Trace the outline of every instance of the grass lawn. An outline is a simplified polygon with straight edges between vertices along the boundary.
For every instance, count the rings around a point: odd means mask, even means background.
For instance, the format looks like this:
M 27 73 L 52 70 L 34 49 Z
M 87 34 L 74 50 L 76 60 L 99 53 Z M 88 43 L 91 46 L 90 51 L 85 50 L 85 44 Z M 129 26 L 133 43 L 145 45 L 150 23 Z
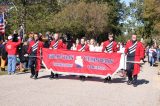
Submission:
M 7 75 L 8 74 L 7 71 L 0 71 L 0 75 Z

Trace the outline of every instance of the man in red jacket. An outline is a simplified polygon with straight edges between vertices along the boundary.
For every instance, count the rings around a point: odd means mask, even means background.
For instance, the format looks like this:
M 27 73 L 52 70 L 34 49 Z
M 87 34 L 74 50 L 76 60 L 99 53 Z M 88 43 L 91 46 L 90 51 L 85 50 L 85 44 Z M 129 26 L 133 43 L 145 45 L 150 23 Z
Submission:
M 117 52 L 118 48 L 117 47 L 117 43 L 118 42 L 114 41 L 113 34 L 109 34 L 108 39 L 108 40 L 103 43 L 102 53 L 103 52 L 108 53 L 112 53 Z M 106 78 L 105 78 L 104 82 L 111 81 L 111 77 L 109 76 Z
M 33 78 L 33 76 L 35 80 L 36 79 L 38 78 L 38 73 L 41 67 L 41 56 L 42 50 L 41 50 L 43 47 L 43 42 L 40 41 L 39 38 L 38 34 L 34 34 L 34 36 L 33 34 L 34 40 L 30 41 L 28 49 L 28 54 L 31 56 L 29 57 L 30 61 L 31 74 L 30 78 Z
M 108 40 L 103 43 L 103 46 L 102 51 L 108 53 L 110 53 L 117 52 L 118 48 L 117 50 L 117 43 L 118 42 L 114 41 L 113 36 L 113 34 L 109 34 L 108 39 Z
M 21 43 L 20 37 L 17 38 L 19 39 L 18 42 L 13 42 L 12 39 L 13 39 L 12 36 L 8 36 L 8 41 L 6 45 L 6 50 L 8 53 L 8 74 L 10 75 L 15 73 L 16 69 L 16 62 L 17 48 Z
M 129 85 L 133 84 L 134 88 L 135 87 L 138 85 L 137 80 L 137 76 L 140 71 L 140 64 L 139 64 L 135 62 L 140 62 L 140 60 L 143 60 L 144 56 L 144 50 L 143 46 L 141 42 L 137 41 L 136 35 L 132 35 L 132 40 L 130 40 L 126 43 L 125 54 L 127 54 L 127 62 L 128 60 L 127 65 L 127 72 L 128 80 L 127 84 Z
M 50 45 L 50 49 L 55 49 L 53 50 L 60 49 L 65 49 L 63 48 L 64 46 L 64 45 L 62 41 L 61 39 L 60 41 L 59 34 L 57 33 L 54 34 L 54 39 L 51 43 Z M 50 79 L 57 78 L 58 78 L 58 74 L 54 74 L 51 70 L 51 74 Z

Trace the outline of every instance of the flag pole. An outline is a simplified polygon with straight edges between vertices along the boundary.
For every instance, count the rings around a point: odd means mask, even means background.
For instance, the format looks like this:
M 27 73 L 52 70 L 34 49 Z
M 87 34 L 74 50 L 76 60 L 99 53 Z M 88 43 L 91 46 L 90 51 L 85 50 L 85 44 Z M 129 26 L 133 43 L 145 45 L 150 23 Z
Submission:
M 3 41 L 5 41 L 5 21 L 4 16 L 4 12 L 2 13 L 3 17 L 4 28 Z

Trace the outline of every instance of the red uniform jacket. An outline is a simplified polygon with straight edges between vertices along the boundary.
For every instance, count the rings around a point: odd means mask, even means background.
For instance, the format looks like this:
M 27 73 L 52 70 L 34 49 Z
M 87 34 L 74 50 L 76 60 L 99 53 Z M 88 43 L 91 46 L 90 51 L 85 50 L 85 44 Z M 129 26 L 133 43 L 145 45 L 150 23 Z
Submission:
M 106 41 L 105 41 L 103 45 L 102 51 L 103 53 L 106 49 L 111 51 L 112 52 L 117 52 L 118 51 L 117 46 L 117 42 L 113 41 L 113 43 L 108 40 Z M 111 43 L 112 43 L 112 44 L 111 45 Z M 110 50 L 110 48 L 111 48 L 111 49 Z M 108 52 L 108 51 L 107 50 L 107 52 Z
M 63 49 L 64 47 L 63 42 L 60 40 L 56 41 L 52 41 L 50 45 L 50 48 L 57 49 Z M 52 47 L 56 44 L 54 43 L 57 43 L 57 47 Z
M 16 55 L 17 53 L 17 47 L 21 44 L 21 40 L 19 38 L 18 42 L 11 42 L 13 41 L 9 40 L 6 45 L 6 50 L 8 53 L 8 55 Z
M 139 60 L 144 58 L 144 49 L 142 43 L 137 41 L 137 45 L 135 51 L 134 57 L 134 61 L 141 61 Z M 129 40 L 126 44 L 125 50 L 125 54 L 128 54 L 129 53 L 129 49 L 133 44 L 131 40 Z M 134 66 L 133 75 L 137 75 L 140 71 L 140 65 L 138 64 L 134 64 Z
M 63 49 L 65 49 L 66 51 L 67 47 L 67 46 L 64 42 L 63 45 Z
M 86 43 L 85 46 L 80 45 L 82 44 L 78 44 L 77 49 L 77 51 L 89 51 L 89 47 Z
M 36 56 L 40 56 L 41 50 L 43 47 L 43 42 L 39 41 L 37 51 Z M 30 41 L 28 49 L 28 54 L 31 54 L 32 50 L 31 52 L 32 49 L 32 46 L 36 43 L 33 39 L 32 41 Z

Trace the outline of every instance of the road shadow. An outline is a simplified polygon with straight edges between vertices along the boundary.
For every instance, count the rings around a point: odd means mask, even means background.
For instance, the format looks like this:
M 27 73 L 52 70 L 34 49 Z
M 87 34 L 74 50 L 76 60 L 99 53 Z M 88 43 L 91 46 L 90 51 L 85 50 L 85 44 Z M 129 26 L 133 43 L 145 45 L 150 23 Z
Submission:
M 67 80 L 77 80 L 81 81 L 79 77 L 80 76 L 72 75 L 67 75 L 65 76 L 59 75 L 58 78 L 54 78 L 53 80 L 59 80 L 57 79 L 64 80 L 62 79 Z M 87 77 L 86 76 L 85 81 L 92 81 L 103 82 L 103 79 L 102 79 L 95 77 Z M 39 77 L 39 79 L 48 78 L 49 80 L 50 75 L 47 75 Z
M 111 80 L 111 83 L 125 83 L 126 82 L 126 78 L 115 78 Z
M 79 76 L 73 75 L 65 75 L 67 76 L 58 75 L 60 76 L 56 79 L 52 79 L 55 80 L 77 80 L 83 82 L 91 82 L 89 81 L 94 82 L 108 83 L 111 84 L 122 83 L 126 83 L 127 82 L 127 78 L 124 77 L 120 78 L 114 78 L 110 81 L 108 82 L 104 82 L 104 79 L 97 77 L 87 77 L 86 76 L 85 81 L 80 80 Z M 148 80 L 144 79 L 138 79 L 137 82 L 137 86 L 145 84 L 148 84 L 150 82 Z M 49 80 L 50 75 L 47 75 L 39 77 L 39 79 L 48 78 Z
M 139 79 L 137 80 L 138 86 L 140 85 L 147 84 L 150 82 L 148 80 L 144 79 Z
M 56 78 L 52 79 L 54 80 L 58 80 L 58 79 L 63 80 L 78 80 L 84 82 L 90 82 L 88 81 L 95 82 L 104 82 L 104 79 L 97 77 L 86 77 L 84 81 L 80 80 L 79 76 L 73 75 L 67 75 L 65 76 L 59 75 L 57 79 Z M 112 78 L 114 79 L 111 79 L 111 81 L 107 82 L 104 83 L 125 83 L 126 82 L 126 78 Z M 39 79 L 48 78 L 49 80 L 50 75 L 46 75 L 44 76 L 40 76 Z

